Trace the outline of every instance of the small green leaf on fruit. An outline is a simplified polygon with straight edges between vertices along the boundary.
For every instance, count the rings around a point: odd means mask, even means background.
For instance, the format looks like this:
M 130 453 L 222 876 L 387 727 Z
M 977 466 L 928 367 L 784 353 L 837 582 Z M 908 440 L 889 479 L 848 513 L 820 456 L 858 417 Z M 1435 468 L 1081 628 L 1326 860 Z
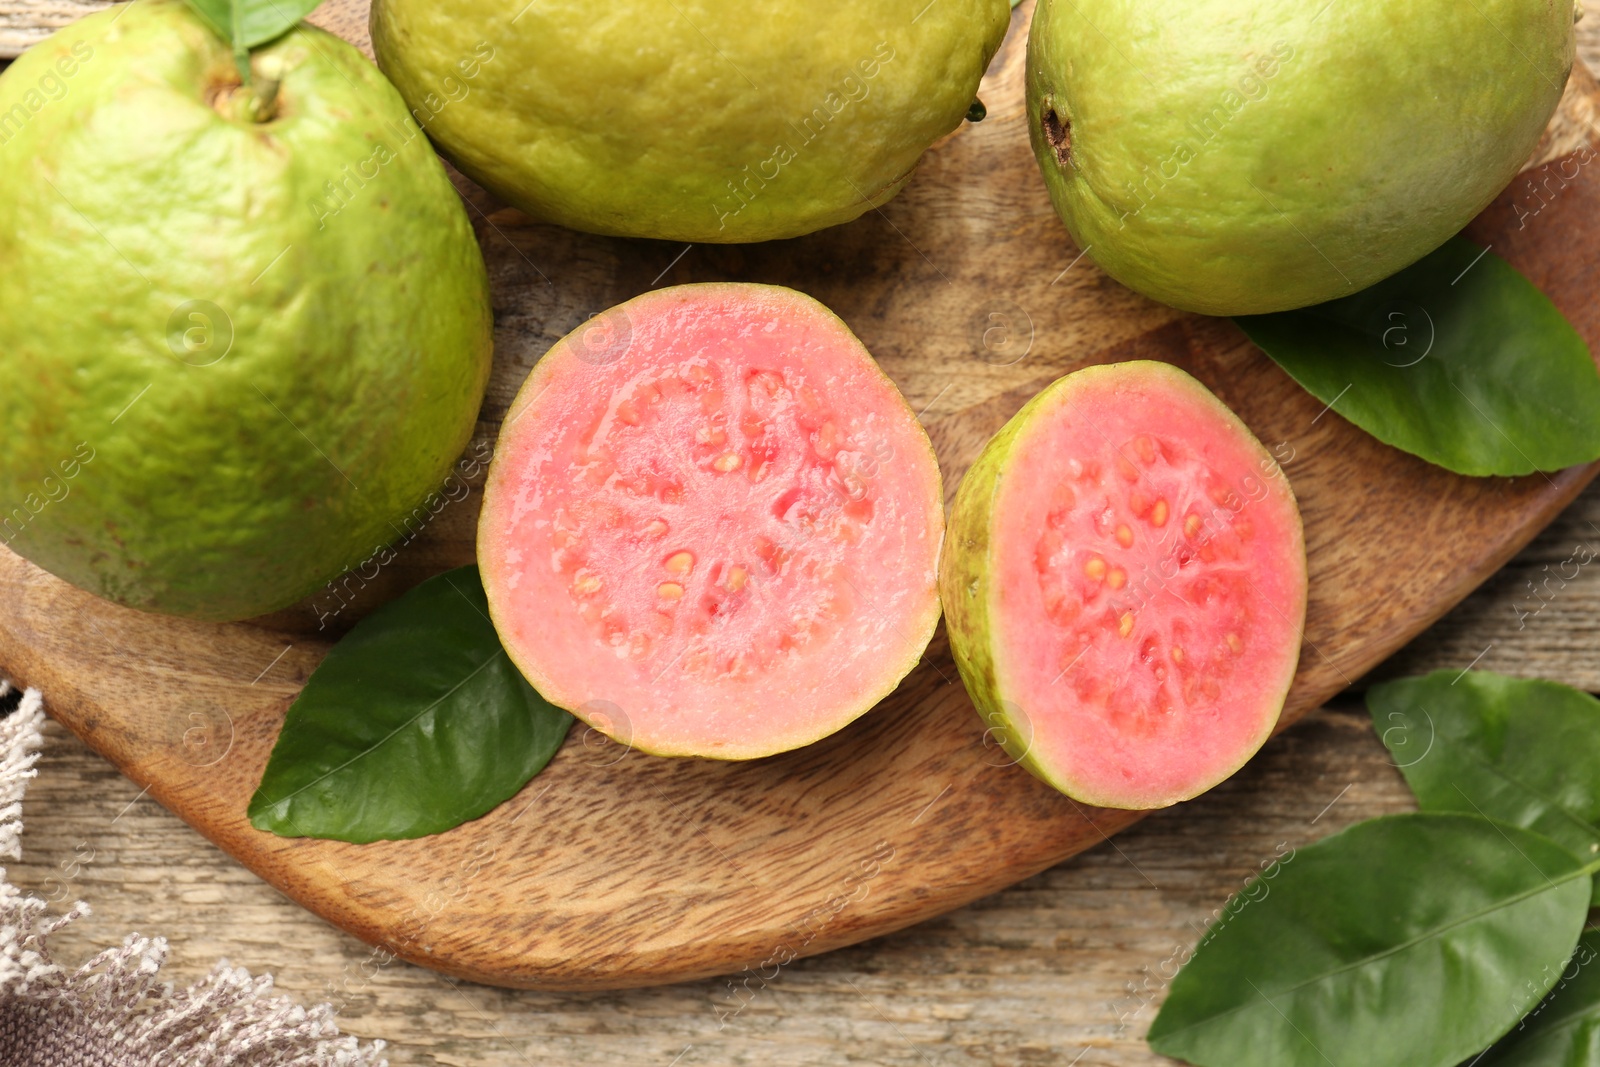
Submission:
M 1250 884 L 1226 909 L 1176 978 L 1147 1038 L 1154 1051 L 1203 1067 L 1322 1067 L 1334 1063 L 1379 1067 L 1454 1067 L 1508 1032 L 1556 983 L 1578 939 L 1588 911 L 1590 871 L 1565 849 L 1539 834 L 1472 815 L 1419 813 L 1371 819 L 1287 856 Z
M 1379 684 L 1368 691 L 1367 702 L 1376 729 L 1424 811 L 1452 811 L 1482 815 L 1541 833 L 1587 863 L 1600 849 L 1600 699 L 1555 682 L 1511 678 L 1487 671 L 1443 671 Z
M 573 716 L 543 700 L 508 659 L 493 628 L 476 566 L 440 574 L 366 618 L 329 652 L 293 703 L 248 811 L 253 826 L 286 837 L 318 837 L 358 843 L 418 837 L 441 832 L 481 816 L 511 797 L 549 762 L 567 735 Z
M 269 42 L 286 33 L 317 6 L 320 0 L 186 0 L 203 21 L 239 54 Z
M 1351 296 L 1300 310 L 1236 318 L 1248 336 L 1297 381 L 1331 409 L 1385 443 L 1463 475 L 1508 475 L 1555 470 L 1600 459 L 1600 374 L 1586 344 L 1545 295 L 1500 257 L 1457 236 L 1399 274 Z

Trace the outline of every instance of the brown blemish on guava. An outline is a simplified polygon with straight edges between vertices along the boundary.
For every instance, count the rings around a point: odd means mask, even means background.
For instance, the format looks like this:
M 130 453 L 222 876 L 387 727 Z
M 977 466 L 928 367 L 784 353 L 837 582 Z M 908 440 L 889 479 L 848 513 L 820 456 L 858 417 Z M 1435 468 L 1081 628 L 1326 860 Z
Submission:
M 230 80 L 227 76 L 209 78 L 204 86 L 203 99 L 207 106 L 222 112 L 232 98 L 242 87 L 238 77 L 235 73 Z
M 1063 166 L 1075 166 L 1071 153 L 1071 127 L 1070 120 L 1063 120 L 1056 111 L 1052 102 L 1046 101 L 1041 114 L 1042 129 L 1046 140 L 1051 146 L 1059 164 Z

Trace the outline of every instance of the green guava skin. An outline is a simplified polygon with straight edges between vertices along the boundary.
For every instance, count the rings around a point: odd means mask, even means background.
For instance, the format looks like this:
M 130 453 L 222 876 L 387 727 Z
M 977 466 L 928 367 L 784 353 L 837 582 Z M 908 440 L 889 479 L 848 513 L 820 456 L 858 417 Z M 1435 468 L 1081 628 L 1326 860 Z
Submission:
M 951 651 L 967 693 L 989 729 L 986 736 L 995 740 L 1021 767 L 1060 790 L 1065 791 L 1031 752 L 1028 740 L 1007 713 L 995 666 L 990 617 L 991 602 L 989 573 L 995 509 L 993 501 L 1014 445 L 1027 427 L 1030 415 L 1049 403 L 1047 388 L 1034 396 L 989 441 L 960 482 L 949 513 L 940 564 L 940 600 Z
M 1138 292 L 1182 309 L 1216 315 L 1256 314 L 1306 306 L 1353 293 L 1408 266 L 1462 228 L 1507 185 L 1530 156 L 1559 99 L 1575 56 L 1571 0 L 1342 0 L 1296 3 L 1289 0 L 1195 0 L 1180 9 L 1118 0 L 1039 0 L 1029 38 L 1026 83 L 1033 147 L 1056 209 L 1079 246 L 1112 277 Z M 1044 127 L 1051 108 L 1071 141 L 1064 163 Z
M 403 533 L 394 523 L 439 485 L 472 433 L 491 363 L 492 325 L 485 267 L 460 201 L 425 138 L 409 130 L 402 98 L 357 51 L 324 32 L 302 26 L 253 55 L 258 85 L 265 64 L 283 69 L 275 120 L 260 124 L 224 116 L 207 98 L 241 81 L 231 51 L 178 0 L 141 0 L 88 16 L 32 48 L 0 79 L 0 164 L 7 175 L 0 224 L 0 543 L 77 586 L 133 608 L 213 620 L 246 618 L 288 606 Z M 191 300 L 211 301 L 226 318 L 190 319 L 174 310 Z M 328 181 L 345 183 L 344 206 L 329 197 Z
M 672 4 L 586 2 L 580 0 L 376 0 L 370 25 L 376 57 L 436 144 L 462 171 L 507 202 L 536 218 L 589 232 L 690 242 L 735 243 L 793 237 L 848 221 L 889 200 L 905 185 L 925 148 L 960 125 L 1010 21 L 1007 0 L 944 0 L 928 5 L 891 0 L 798 0 L 754 7 L 731 0 L 677 0 Z

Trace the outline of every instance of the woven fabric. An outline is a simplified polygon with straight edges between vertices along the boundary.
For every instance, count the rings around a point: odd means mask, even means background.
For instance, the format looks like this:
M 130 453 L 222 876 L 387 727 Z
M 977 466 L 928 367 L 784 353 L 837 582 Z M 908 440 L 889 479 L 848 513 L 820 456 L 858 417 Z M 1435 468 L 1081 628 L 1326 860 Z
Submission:
M 58 965 L 49 952 L 49 935 L 90 910 L 81 902 L 57 917 L 46 916 L 46 901 L 25 894 L 8 882 L 0 866 L 0 1067 L 386 1067 L 382 1041 L 363 1046 L 354 1037 L 340 1036 L 333 1008 L 325 1003 L 308 1009 L 272 992 L 271 976 L 255 977 L 223 960 L 202 981 L 181 990 L 158 979 L 168 951 L 165 939 L 130 935 L 119 948 L 104 951 L 73 971 Z M 44 714 L 37 691 L 18 692 L 0 680 L 0 863 L 20 858 L 23 796 L 27 781 L 35 776 Z

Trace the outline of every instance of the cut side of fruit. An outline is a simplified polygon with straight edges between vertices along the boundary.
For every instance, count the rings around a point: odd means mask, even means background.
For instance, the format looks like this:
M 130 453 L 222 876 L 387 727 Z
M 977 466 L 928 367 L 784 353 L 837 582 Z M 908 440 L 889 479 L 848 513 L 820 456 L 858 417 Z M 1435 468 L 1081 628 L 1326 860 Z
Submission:
M 1033 773 L 1070 796 L 1101 807 L 1159 808 L 1196 795 L 1237 771 L 1272 732 L 1297 665 L 1306 603 L 1306 569 L 1301 521 L 1292 492 L 1273 459 L 1237 417 L 1192 377 L 1164 363 L 1137 362 L 1087 368 L 1056 381 L 1025 406 L 987 446 L 958 491 L 940 582 L 953 651 L 970 693 L 1001 744 Z
M 749 284 L 711 284 L 656 290 L 605 312 L 555 345 L 536 366 L 507 415 L 486 488 L 477 548 L 492 615 L 509 654 L 541 694 L 623 743 L 654 754 L 743 759 L 792 749 L 833 733 L 886 697 L 920 658 L 938 620 L 937 563 L 943 527 L 939 471 L 928 438 L 899 392 L 845 325 L 818 302 L 793 290 Z

